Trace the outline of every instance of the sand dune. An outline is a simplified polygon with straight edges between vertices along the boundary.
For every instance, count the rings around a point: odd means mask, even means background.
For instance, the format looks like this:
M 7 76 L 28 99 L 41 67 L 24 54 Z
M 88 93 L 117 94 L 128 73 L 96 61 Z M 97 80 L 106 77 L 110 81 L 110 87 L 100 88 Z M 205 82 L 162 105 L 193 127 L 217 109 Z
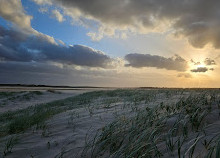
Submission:
M 148 109 L 152 109 L 158 106 L 167 105 L 171 106 L 178 104 L 180 100 L 184 98 L 187 99 L 193 94 L 197 97 L 204 92 L 191 91 L 175 92 L 153 90 L 149 91 L 143 90 L 128 90 L 120 91 L 115 91 L 106 91 L 86 93 L 81 95 L 76 99 L 63 100 L 63 102 L 68 108 L 62 112 L 55 115 L 41 124 L 41 127 L 37 129 L 35 125 L 23 132 L 5 136 L 1 138 L 0 151 L 4 151 L 5 143 L 13 136 L 18 138 L 18 140 L 13 147 L 11 152 L 6 153 L 6 157 L 13 158 L 24 158 L 29 157 L 44 158 L 58 157 L 75 158 L 84 157 L 88 158 L 93 157 L 118 157 L 113 155 L 107 150 L 100 155 L 100 147 L 98 141 L 104 133 L 103 132 L 108 131 L 107 127 L 113 122 L 112 127 L 121 121 L 132 120 L 140 114 Z M 187 148 L 192 145 L 191 141 L 196 138 L 199 132 L 201 135 L 201 139 L 195 149 L 194 155 L 200 155 L 201 158 L 207 153 L 204 148 L 201 142 L 206 138 L 210 140 L 213 137 L 220 131 L 219 109 L 217 104 L 219 100 L 219 94 L 216 99 L 212 104 L 212 110 L 207 114 L 203 128 L 206 132 L 207 137 L 204 137 L 203 134 L 198 131 L 194 132 L 191 128 L 187 137 L 181 148 Z M 170 112 L 165 124 L 168 131 L 164 131 L 161 135 L 166 134 L 174 125 L 178 119 L 177 115 Z M 69 94 L 48 94 L 51 92 L 45 92 L 43 99 L 44 102 L 46 97 L 51 96 L 51 100 L 75 95 L 77 93 Z M 163 157 L 170 157 L 166 143 L 162 141 L 157 144 L 159 150 L 163 152 Z M 176 147 L 173 150 L 173 157 L 178 157 L 178 151 Z M 172 138 L 177 141 L 178 135 Z M 207 100 L 210 100 L 209 95 L 207 95 Z M 184 150 L 181 150 L 181 154 L 184 154 Z M 35 99 L 41 100 L 37 96 Z M 117 125 L 118 130 L 122 130 Z M 112 138 L 113 140 L 114 133 L 112 133 Z M 140 129 L 136 129 L 137 132 Z

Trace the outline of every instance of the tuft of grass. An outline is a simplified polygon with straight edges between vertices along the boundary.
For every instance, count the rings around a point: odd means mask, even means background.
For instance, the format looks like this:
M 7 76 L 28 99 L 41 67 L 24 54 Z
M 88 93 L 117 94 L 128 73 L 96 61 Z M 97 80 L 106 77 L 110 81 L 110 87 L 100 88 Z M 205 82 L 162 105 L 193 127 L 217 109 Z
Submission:
M 18 137 L 16 136 L 11 136 L 7 141 L 5 144 L 4 152 L 3 150 L 4 156 L 5 156 L 10 153 L 11 153 L 13 148 L 18 141 Z

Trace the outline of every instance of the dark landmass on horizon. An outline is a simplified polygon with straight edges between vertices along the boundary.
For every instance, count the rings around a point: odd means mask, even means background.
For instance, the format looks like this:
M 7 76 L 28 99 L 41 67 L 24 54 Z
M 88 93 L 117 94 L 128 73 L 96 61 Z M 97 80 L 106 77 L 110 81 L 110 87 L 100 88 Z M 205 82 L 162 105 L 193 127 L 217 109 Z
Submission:
M 91 86 L 64 86 L 60 85 L 62 86 L 47 85 L 43 85 L 29 84 L 0 84 L 0 87 L 4 87 L 2 86 L 9 87 L 46 87 L 50 88 L 48 87 L 55 88 L 111 88 L 109 87 L 101 87 L 93 86 L 95 87 Z
M 0 84 L 0 87 L 37 87 L 54 88 L 86 88 L 84 89 L 89 88 L 98 88 L 96 89 L 103 88 L 120 88 L 118 89 L 123 88 L 130 88 L 147 89 L 220 89 L 220 88 L 206 88 L 200 87 L 202 88 L 198 87 L 187 88 L 173 87 L 109 87 L 93 86 L 72 86 L 62 85 L 58 86 L 52 85 L 46 85 L 30 84 Z

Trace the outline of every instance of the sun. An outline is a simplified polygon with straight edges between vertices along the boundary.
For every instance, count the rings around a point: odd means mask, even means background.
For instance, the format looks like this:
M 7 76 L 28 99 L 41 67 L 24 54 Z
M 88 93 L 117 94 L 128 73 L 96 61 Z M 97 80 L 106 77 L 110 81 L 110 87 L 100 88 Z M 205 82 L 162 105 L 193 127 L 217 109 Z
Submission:
M 192 64 L 189 65 L 190 69 L 196 69 L 205 67 L 205 65 L 201 63 L 197 64 L 192 63 Z
M 210 69 L 206 67 L 208 66 L 205 65 L 205 63 L 199 62 L 194 63 L 196 62 L 192 63 L 189 65 L 189 68 L 191 69 L 189 69 L 191 73 L 195 74 L 196 72 L 196 74 L 200 73 L 204 73 L 208 71 Z
M 195 66 L 198 68 L 201 68 L 206 66 L 202 64 L 201 64 Z

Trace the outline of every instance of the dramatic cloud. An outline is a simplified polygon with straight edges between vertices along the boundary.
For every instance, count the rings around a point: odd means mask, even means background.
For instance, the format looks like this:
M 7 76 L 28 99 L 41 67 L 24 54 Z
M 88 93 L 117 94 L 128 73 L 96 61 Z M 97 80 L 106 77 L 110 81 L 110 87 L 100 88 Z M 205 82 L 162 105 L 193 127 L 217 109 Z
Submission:
M 113 66 L 113 59 L 106 55 L 102 52 L 85 46 L 79 45 L 69 46 L 54 44 L 47 41 L 47 40 L 40 36 L 27 35 L 27 34 L 14 30 L 8 30 L 0 26 L 0 58 L 6 61 L 16 61 L 25 62 L 36 61 L 40 62 L 51 61 L 60 63 L 65 64 L 70 64 L 83 66 L 108 68 Z
M 95 73 L 88 70 L 78 70 L 71 67 L 66 66 L 64 67 L 58 66 L 53 64 L 36 62 L 18 62 L 8 61 L 6 62 L 0 62 L 0 83 L 14 83 L 33 84 L 37 84 L 68 85 L 78 85 L 76 84 L 82 85 L 87 84 L 89 80 L 93 80 L 93 84 L 95 79 L 94 78 L 98 74 L 94 75 Z
M 156 55 L 144 54 L 127 54 L 125 57 L 125 59 L 130 63 L 125 66 L 130 66 L 138 68 L 141 67 L 155 67 L 159 69 L 175 70 L 178 71 L 184 71 L 187 69 L 188 65 L 186 60 L 181 57 L 177 55 L 174 55 L 176 56 L 170 58 L 166 58 L 161 56 Z
M 100 38 L 104 35 L 109 35 L 109 30 L 111 30 L 111 35 L 115 33 L 115 30 L 139 32 L 140 33 L 145 33 L 153 31 L 166 31 L 171 28 L 178 36 L 181 35 L 187 38 L 194 47 L 203 47 L 210 42 L 215 48 L 220 48 L 220 26 L 219 11 L 220 1 L 216 0 L 175 0 L 177 1 L 169 0 L 121 0 L 85 0 L 81 1 L 77 0 L 54 0 L 50 1 L 38 0 L 33 0 L 40 4 L 53 4 L 61 8 L 70 16 L 75 20 L 85 25 L 86 20 L 92 20 L 98 22 L 100 27 L 98 33 L 91 33 L 89 34 L 93 39 L 95 35 Z
M 6 73 L 6 72 L 9 73 L 13 72 L 14 74 L 15 72 L 22 73 L 38 73 L 51 75 L 52 74 L 68 74 L 69 72 L 69 70 L 55 65 L 46 63 L 30 62 L 22 62 L 9 61 L 5 62 L 0 62 L 0 72 L 3 73 L 3 72 Z
M 192 75 L 189 73 L 180 73 L 176 76 L 178 77 L 191 78 L 192 78 Z
M 38 36 L 39 38 L 43 38 L 49 42 L 56 44 L 54 43 L 56 43 L 53 37 L 50 36 L 37 31 L 36 30 L 32 28 L 31 23 L 32 16 L 27 15 L 23 8 L 21 1 L 22 0 L 1 0 L 0 3 L 0 16 L 4 18 L 5 20 L 9 21 L 14 25 L 13 27 L 21 31 L 26 34 Z
M 204 60 L 204 63 L 207 65 L 216 65 L 216 63 L 213 59 L 207 58 Z
M 51 11 L 52 17 L 55 17 L 53 18 L 57 19 L 57 21 L 62 22 L 65 20 L 62 14 L 57 10 L 53 10 Z
M 194 73 L 201 72 L 207 72 L 209 69 L 206 67 L 197 67 L 196 69 L 192 69 L 191 72 L 196 72 Z
M 4 17 L 3 18 L 12 22 L 18 26 L 23 29 L 30 29 L 31 27 L 31 22 L 32 16 L 26 15 L 25 11 L 24 10 L 20 0 L 1 0 L 0 3 L 0 16 Z

